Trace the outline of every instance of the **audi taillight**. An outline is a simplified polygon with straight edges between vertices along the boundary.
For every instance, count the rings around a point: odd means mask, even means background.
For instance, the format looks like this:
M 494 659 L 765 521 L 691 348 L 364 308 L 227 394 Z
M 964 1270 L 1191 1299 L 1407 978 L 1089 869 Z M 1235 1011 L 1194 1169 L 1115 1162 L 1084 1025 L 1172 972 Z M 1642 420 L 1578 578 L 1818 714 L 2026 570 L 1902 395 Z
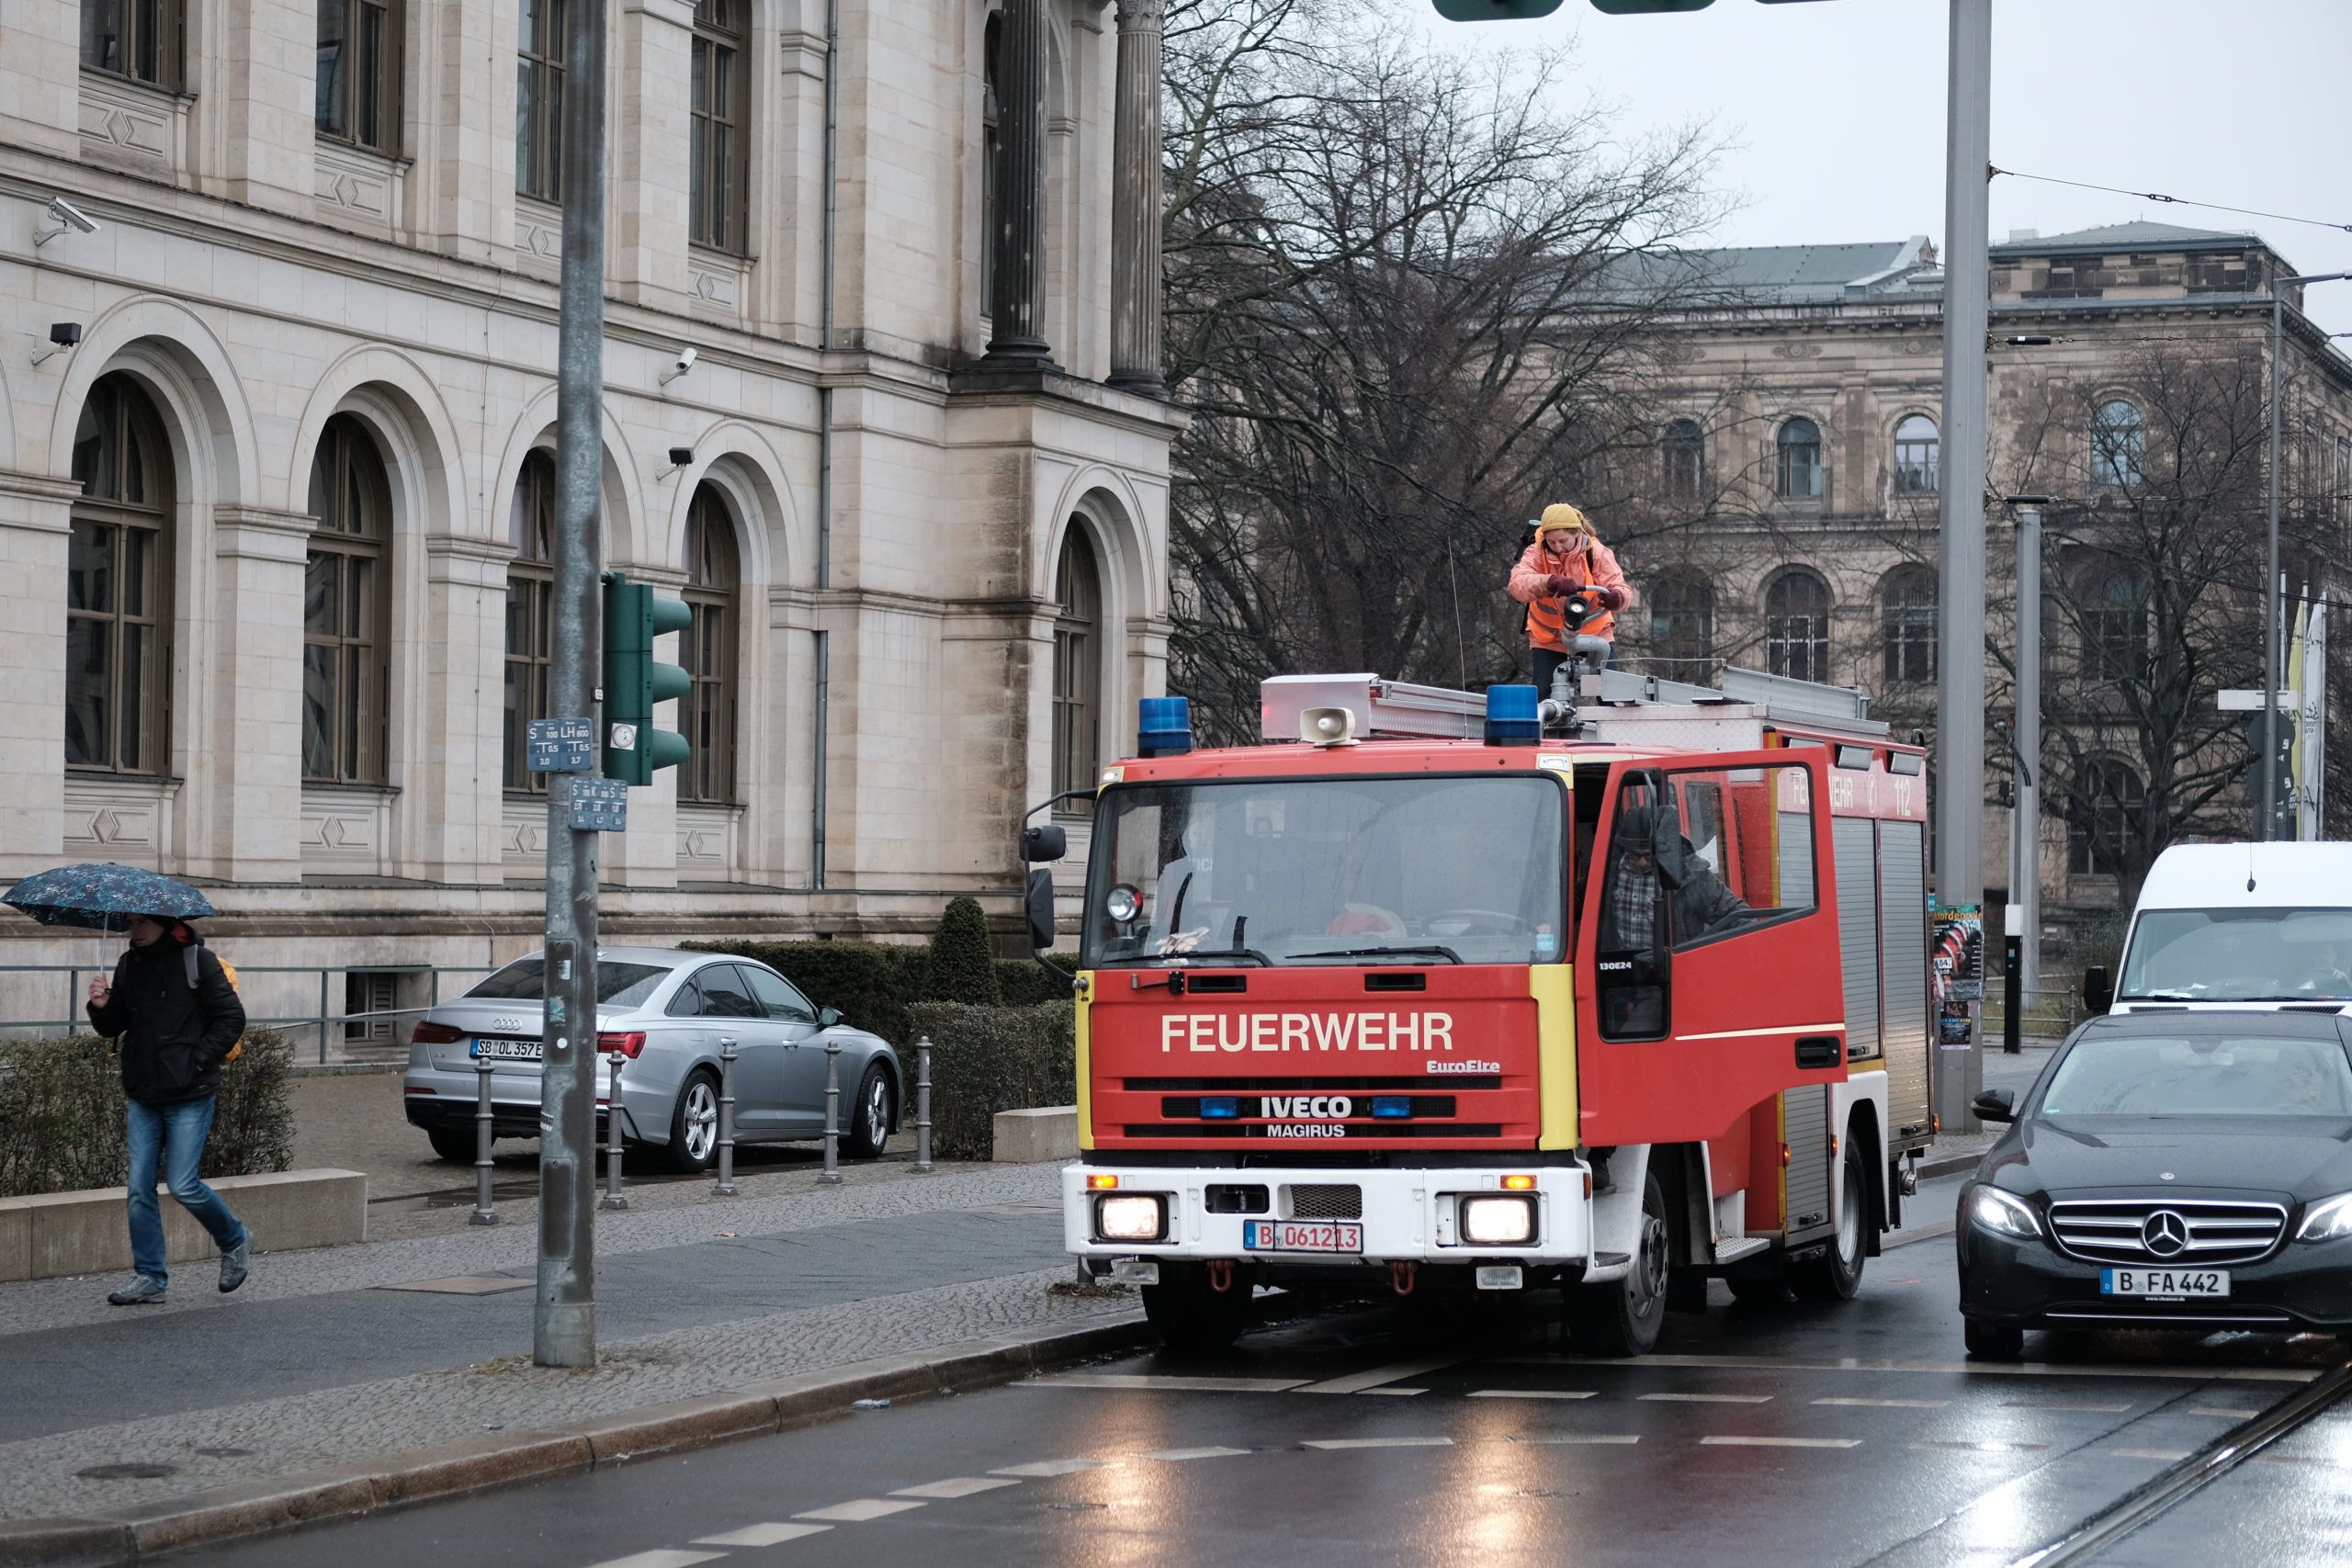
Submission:
M 420 1021 L 413 1028 L 412 1038 L 413 1043 L 423 1044 L 442 1044 L 457 1043 L 465 1037 L 462 1032 L 449 1025 L 429 1021 Z
M 618 1055 L 627 1059 L 635 1059 L 641 1054 L 647 1036 L 643 1031 L 620 1032 L 600 1032 L 597 1037 L 597 1049 L 601 1054 Z

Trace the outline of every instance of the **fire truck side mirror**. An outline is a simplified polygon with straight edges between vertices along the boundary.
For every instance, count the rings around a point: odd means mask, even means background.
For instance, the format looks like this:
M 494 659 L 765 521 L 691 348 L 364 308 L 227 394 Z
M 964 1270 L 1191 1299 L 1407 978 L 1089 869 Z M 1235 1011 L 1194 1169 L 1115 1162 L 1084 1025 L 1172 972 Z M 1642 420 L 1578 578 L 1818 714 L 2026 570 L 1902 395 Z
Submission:
M 1063 859 L 1067 852 L 1067 837 L 1065 829 L 1057 825 L 1027 827 L 1023 832 L 1021 845 L 1021 857 L 1024 863 L 1032 863 L 1055 862 Z
M 1030 870 L 1024 892 L 1024 909 L 1032 952 L 1041 953 L 1052 948 L 1056 935 L 1055 899 L 1052 874 L 1041 868 Z
M 2104 1014 L 2110 1010 L 2113 1000 L 2113 987 L 2104 965 L 2090 965 L 2086 968 L 2082 981 L 2081 997 L 2086 1010 L 2094 1014 Z

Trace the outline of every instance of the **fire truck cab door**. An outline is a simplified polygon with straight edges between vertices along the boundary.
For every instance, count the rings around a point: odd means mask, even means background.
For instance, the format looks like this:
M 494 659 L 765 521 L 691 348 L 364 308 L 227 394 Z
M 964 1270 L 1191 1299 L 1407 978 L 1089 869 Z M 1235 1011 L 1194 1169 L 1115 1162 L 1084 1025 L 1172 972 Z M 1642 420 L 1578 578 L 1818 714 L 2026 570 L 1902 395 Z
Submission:
M 1776 750 L 1667 763 L 1622 764 L 1612 778 L 1584 897 L 1577 959 L 1594 983 L 1579 1050 L 1583 1138 L 1590 1145 L 1715 1139 L 1760 1101 L 1797 1085 L 1844 1081 L 1845 1032 L 1825 752 Z

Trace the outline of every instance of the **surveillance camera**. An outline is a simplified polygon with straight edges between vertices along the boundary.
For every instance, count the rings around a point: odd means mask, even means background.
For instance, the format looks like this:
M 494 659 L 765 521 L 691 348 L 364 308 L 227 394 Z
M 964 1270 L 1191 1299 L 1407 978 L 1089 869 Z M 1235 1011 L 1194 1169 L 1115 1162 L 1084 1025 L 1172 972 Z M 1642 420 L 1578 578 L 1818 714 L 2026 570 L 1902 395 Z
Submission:
M 668 448 L 668 457 L 674 468 L 682 468 L 691 464 L 694 460 L 694 449 L 690 446 L 681 446 Z
M 681 347 L 676 356 L 673 369 L 663 373 L 658 378 L 658 384 L 664 385 L 687 374 L 697 361 L 697 350 L 691 345 Z
M 50 341 L 60 347 L 68 348 L 77 345 L 82 339 L 84 330 L 81 323 L 70 321 L 51 323 L 49 333 Z
M 51 198 L 47 209 L 51 217 L 83 233 L 92 233 L 97 231 L 99 224 L 62 197 L 59 197 Z

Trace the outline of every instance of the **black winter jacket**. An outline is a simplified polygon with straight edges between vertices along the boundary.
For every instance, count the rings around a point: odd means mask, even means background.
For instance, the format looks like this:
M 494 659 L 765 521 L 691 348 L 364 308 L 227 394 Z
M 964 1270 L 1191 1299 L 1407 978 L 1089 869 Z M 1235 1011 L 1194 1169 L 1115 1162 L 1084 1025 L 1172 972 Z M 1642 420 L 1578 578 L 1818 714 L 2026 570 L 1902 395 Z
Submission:
M 184 946 L 168 934 L 147 946 L 129 948 L 116 967 L 108 1004 L 86 1008 L 95 1031 L 102 1036 L 120 1036 L 120 1072 L 126 1096 L 145 1105 L 159 1107 L 200 1101 L 218 1093 L 222 1060 L 245 1030 L 245 1012 L 218 958 L 198 944 L 198 986 L 188 986 Z

